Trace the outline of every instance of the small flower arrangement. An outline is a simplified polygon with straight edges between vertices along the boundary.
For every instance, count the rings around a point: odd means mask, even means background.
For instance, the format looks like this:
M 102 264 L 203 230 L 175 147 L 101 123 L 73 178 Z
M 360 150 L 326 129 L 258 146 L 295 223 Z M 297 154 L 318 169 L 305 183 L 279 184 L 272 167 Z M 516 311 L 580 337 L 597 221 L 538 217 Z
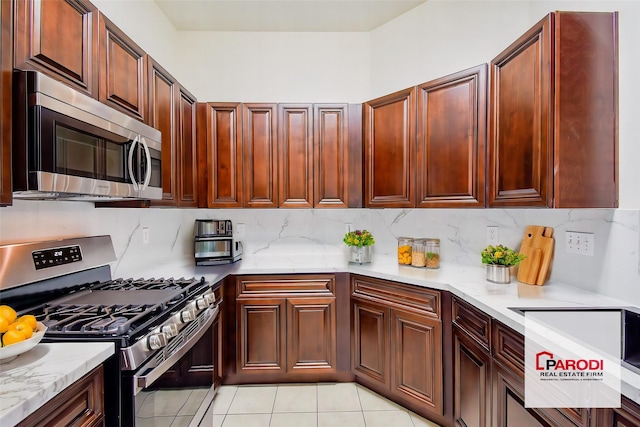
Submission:
M 374 245 L 375 241 L 373 235 L 369 231 L 365 230 L 355 230 L 345 234 L 343 241 L 347 246 L 352 246 L 359 247 L 370 246 Z
M 517 265 L 527 257 L 505 246 L 501 245 L 494 246 L 488 245 L 481 253 L 482 259 L 482 263 L 487 264 L 508 266 L 509 267 Z

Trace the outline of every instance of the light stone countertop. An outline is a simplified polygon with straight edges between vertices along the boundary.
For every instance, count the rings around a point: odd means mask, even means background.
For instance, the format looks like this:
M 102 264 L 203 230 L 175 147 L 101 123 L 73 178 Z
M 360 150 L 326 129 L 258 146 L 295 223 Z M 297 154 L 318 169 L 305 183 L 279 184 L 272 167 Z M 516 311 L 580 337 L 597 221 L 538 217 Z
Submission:
M 113 343 L 41 343 L 8 363 L 0 364 L 0 425 L 9 427 L 15 425 L 31 414 L 62 391 L 108 359 L 115 351 Z

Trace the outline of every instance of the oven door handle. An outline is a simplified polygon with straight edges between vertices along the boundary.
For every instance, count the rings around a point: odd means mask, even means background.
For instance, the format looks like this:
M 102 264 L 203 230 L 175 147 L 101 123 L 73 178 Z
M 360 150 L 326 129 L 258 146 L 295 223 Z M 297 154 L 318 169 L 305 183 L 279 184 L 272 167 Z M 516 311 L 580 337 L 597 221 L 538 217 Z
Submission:
M 146 375 L 134 375 L 134 395 L 153 384 L 156 380 L 170 368 L 196 344 L 209 328 L 217 317 L 219 312 L 219 306 L 216 306 L 212 313 L 205 322 L 199 328 L 175 353 L 148 372 L 144 369 Z

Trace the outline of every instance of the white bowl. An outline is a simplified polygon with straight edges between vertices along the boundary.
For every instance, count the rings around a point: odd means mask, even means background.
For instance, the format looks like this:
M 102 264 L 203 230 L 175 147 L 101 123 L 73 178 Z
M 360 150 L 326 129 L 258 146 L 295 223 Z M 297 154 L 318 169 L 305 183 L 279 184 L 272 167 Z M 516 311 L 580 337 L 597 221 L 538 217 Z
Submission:
M 15 359 L 19 355 L 28 351 L 38 344 L 41 340 L 46 332 L 47 328 L 43 323 L 37 321 L 37 330 L 33 333 L 32 337 L 26 340 L 0 348 L 0 364 L 9 362 Z

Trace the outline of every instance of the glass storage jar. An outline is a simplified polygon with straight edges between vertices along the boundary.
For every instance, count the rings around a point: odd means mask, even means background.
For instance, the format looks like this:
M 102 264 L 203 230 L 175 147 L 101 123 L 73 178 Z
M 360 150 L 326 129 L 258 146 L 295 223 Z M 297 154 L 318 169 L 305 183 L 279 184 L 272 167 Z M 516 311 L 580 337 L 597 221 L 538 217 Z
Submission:
M 412 247 L 413 239 L 408 237 L 397 237 L 398 243 L 398 263 L 404 265 L 410 265 L 412 261 Z
M 426 261 L 425 259 L 426 267 L 429 268 L 436 269 L 440 267 L 440 239 L 432 238 L 427 238 L 425 245 L 425 253 Z
M 411 265 L 417 267 L 426 267 L 426 255 L 425 257 L 426 241 L 428 239 L 422 238 L 417 238 L 413 240 L 412 249 L 412 258 Z

